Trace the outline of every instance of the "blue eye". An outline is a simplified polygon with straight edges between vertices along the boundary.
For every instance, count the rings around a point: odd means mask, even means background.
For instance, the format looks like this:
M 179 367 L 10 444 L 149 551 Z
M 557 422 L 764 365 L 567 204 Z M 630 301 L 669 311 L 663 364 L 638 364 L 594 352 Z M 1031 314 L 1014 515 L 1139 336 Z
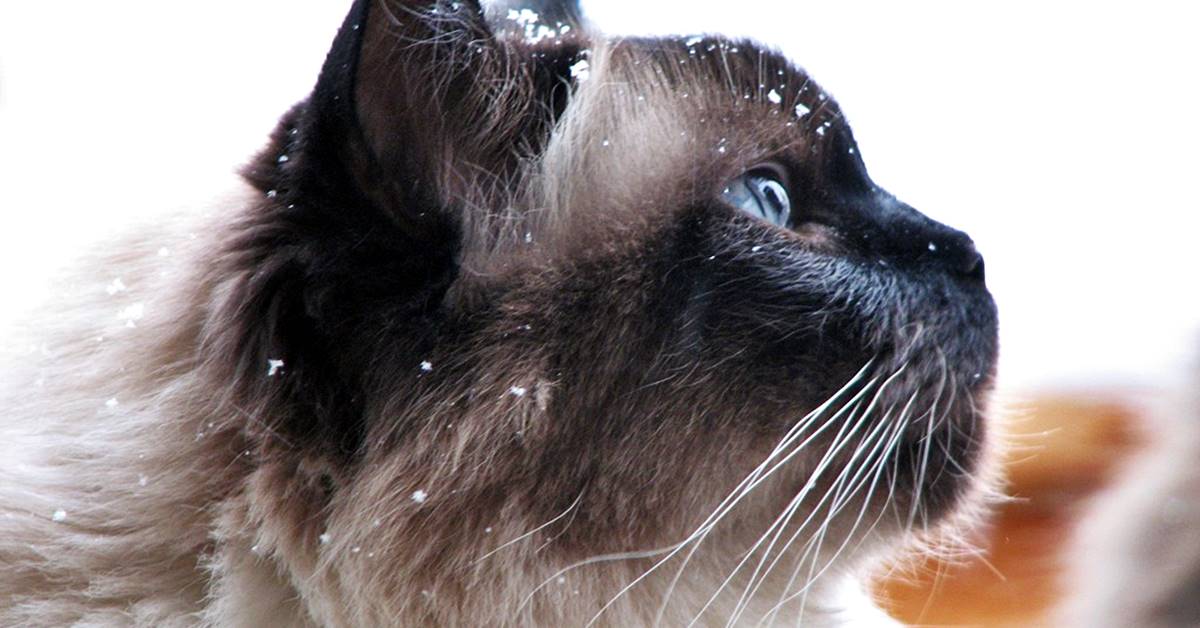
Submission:
M 723 190 L 723 195 L 726 201 L 758 219 L 783 227 L 789 227 L 791 223 L 791 204 L 787 189 L 780 179 L 771 169 L 759 168 L 748 172 L 730 182 Z

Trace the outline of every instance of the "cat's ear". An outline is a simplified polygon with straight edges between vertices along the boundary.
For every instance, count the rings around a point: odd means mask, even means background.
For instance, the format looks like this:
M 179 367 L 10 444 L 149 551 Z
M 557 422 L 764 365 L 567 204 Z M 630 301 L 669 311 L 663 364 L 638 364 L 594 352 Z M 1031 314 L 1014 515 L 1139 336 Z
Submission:
M 403 214 L 402 221 L 444 206 L 457 196 L 455 187 L 467 185 L 474 173 L 503 171 L 509 164 L 513 136 L 523 119 L 529 97 L 528 82 L 513 74 L 512 52 L 493 36 L 478 0 L 439 1 L 425 0 L 357 0 L 338 34 L 307 106 L 302 130 L 308 155 L 323 174 L 333 173 L 376 206 Z

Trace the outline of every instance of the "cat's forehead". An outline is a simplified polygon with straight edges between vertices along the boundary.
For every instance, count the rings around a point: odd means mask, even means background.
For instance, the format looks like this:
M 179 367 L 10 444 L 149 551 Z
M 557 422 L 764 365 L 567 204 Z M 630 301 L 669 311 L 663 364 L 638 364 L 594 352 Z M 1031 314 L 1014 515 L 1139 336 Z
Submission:
M 795 163 L 818 159 L 832 137 L 844 127 L 838 105 L 815 81 L 783 55 L 748 42 L 714 37 L 696 36 L 672 38 L 620 38 L 596 43 L 581 55 L 574 94 L 545 154 L 544 164 L 558 172 L 558 183 L 612 205 L 638 207 L 686 201 L 688 196 L 710 196 L 725 180 L 762 161 L 779 160 Z
M 731 123 L 759 120 L 762 126 L 818 130 L 821 126 L 830 127 L 841 116 L 836 103 L 806 72 L 780 53 L 750 41 L 709 36 L 668 38 L 627 38 L 610 41 L 606 81 L 619 86 L 627 86 L 635 97 L 686 112 L 711 113 L 716 116 L 726 116 Z M 704 121 L 710 126 L 717 123 L 710 117 Z M 780 128 L 774 133 L 787 133 Z

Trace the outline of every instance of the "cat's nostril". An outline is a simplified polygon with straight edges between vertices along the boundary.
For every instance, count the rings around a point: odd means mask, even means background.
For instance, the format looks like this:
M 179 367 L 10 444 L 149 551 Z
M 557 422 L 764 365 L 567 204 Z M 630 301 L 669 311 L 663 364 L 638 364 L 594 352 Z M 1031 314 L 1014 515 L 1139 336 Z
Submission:
M 985 265 L 983 258 L 969 238 L 959 233 L 957 237 L 947 238 L 939 242 L 929 242 L 928 247 L 929 255 L 942 270 L 959 279 L 972 282 L 983 282 Z
M 972 247 L 967 256 L 962 267 L 961 272 L 965 278 L 981 282 L 985 280 L 985 264 L 982 255 Z
M 970 240 L 966 239 L 965 243 L 961 244 L 956 255 L 946 260 L 948 268 L 951 272 L 967 280 L 982 282 L 984 278 L 984 259 Z

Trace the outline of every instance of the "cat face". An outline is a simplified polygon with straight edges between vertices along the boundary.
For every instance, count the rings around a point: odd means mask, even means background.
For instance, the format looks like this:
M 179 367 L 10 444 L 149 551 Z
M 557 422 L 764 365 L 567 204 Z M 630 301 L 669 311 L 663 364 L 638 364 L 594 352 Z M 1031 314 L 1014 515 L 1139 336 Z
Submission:
M 984 284 L 983 262 L 967 235 L 928 219 L 872 183 L 839 107 L 801 69 L 751 43 L 713 38 L 603 40 L 553 23 L 537 42 L 489 27 L 476 2 L 425 2 L 357 1 L 334 45 L 313 95 L 284 118 L 271 146 L 246 172 L 264 198 L 237 227 L 224 263 L 235 281 L 222 314 L 230 331 L 215 336 L 211 349 L 238 384 L 240 398 L 271 418 L 246 429 L 264 463 L 304 459 L 322 475 L 306 512 L 323 527 L 343 525 L 350 536 L 403 546 L 411 573 L 468 570 L 454 555 L 466 545 L 487 550 L 509 539 L 486 536 L 494 528 L 533 533 L 522 556 L 559 566 L 591 556 L 695 542 L 719 525 L 745 532 L 724 541 L 741 550 L 779 529 L 803 539 L 825 530 L 830 555 L 853 539 L 897 536 L 901 529 L 930 525 L 955 506 L 973 479 L 985 434 L 981 411 L 996 359 L 996 311 Z M 262 378 L 267 359 L 285 359 L 287 377 Z

